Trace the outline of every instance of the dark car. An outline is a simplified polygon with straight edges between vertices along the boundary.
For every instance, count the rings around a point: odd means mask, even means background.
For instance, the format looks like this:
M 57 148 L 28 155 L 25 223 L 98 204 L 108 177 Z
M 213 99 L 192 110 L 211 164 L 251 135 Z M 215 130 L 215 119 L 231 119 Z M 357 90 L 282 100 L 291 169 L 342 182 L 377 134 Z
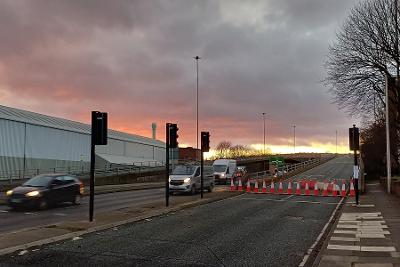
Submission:
M 83 183 L 79 179 L 74 176 L 65 174 L 42 174 L 32 178 L 20 186 L 6 192 L 8 205 L 13 209 L 22 207 L 27 208 L 34 208 L 45 209 L 49 206 L 64 202 L 71 202 L 75 204 L 80 204 L 81 198 L 83 194 Z

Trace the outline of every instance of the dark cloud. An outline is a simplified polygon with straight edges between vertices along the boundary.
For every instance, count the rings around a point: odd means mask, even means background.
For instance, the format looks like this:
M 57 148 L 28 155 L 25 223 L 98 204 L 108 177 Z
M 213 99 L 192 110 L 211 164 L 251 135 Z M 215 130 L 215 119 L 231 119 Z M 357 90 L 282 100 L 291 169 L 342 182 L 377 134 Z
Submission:
M 86 120 L 91 109 L 108 110 L 115 119 L 110 126 L 142 132 L 155 120 L 161 126 L 167 121 L 177 121 L 181 124 L 183 142 L 193 144 L 195 109 L 195 63 L 193 56 L 200 55 L 200 107 L 201 129 L 210 129 L 216 142 L 225 139 L 248 144 L 260 142 L 262 131 L 262 112 L 269 113 L 269 140 L 277 144 L 286 142 L 292 135 L 292 124 L 298 125 L 299 143 L 307 144 L 311 139 L 329 143 L 336 129 L 346 129 L 350 121 L 330 103 L 329 96 L 320 82 L 324 76 L 323 63 L 329 42 L 334 39 L 336 30 L 355 1 L 333 0 L 199 1 L 149 1 L 145 0 L 129 1 L 88 0 L 80 1 L 21 1 L 0 1 L 0 34 L 3 38 L 0 44 L 0 87 L 3 103 L 68 118 Z

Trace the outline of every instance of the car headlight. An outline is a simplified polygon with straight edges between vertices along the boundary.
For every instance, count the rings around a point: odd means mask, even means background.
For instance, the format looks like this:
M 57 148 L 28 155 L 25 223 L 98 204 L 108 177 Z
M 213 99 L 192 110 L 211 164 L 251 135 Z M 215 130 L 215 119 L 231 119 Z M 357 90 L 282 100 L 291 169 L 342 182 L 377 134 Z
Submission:
M 169 178 L 168 181 L 171 182 L 171 178 Z
M 40 194 L 40 192 L 38 191 L 33 191 L 26 193 L 27 198 L 28 197 L 33 197 L 41 195 Z
M 9 190 L 7 191 L 6 192 L 7 197 L 8 196 L 12 195 L 13 191 L 14 190 Z
M 184 181 L 184 183 L 189 183 L 190 182 L 190 178 L 185 178 Z
M 223 173 L 222 172 L 221 177 L 225 177 L 225 174 Z

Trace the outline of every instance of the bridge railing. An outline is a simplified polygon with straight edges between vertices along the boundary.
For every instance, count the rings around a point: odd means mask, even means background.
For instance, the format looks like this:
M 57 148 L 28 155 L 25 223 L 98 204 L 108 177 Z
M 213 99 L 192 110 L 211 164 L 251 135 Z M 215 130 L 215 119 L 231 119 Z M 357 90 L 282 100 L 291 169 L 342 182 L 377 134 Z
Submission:
M 88 166 L 77 166 L 73 167 L 64 167 L 42 168 L 36 168 L 3 172 L 0 172 L 0 182 L 6 182 L 13 183 L 13 181 L 24 180 L 40 174 L 53 173 L 62 173 L 79 176 L 80 177 L 88 177 L 90 173 L 90 170 Z M 138 162 L 133 165 L 104 165 L 104 167 L 99 167 L 95 169 L 95 175 L 99 177 L 119 175 L 130 174 L 137 173 L 135 174 L 140 174 L 144 172 L 159 170 L 163 170 L 164 162 L 152 161 L 147 161 L 145 162 Z
M 303 169 L 305 169 L 310 166 L 318 163 L 322 161 L 321 160 L 320 158 L 314 158 L 316 159 L 311 159 L 300 163 L 290 164 L 285 165 L 277 168 L 278 172 L 277 173 L 278 177 L 281 177 L 286 174 L 295 171 Z M 267 177 L 271 177 L 275 175 L 269 172 L 271 171 L 262 171 L 260 172 L 251 173 L 248 175 L 252 178 L 259 179 Z

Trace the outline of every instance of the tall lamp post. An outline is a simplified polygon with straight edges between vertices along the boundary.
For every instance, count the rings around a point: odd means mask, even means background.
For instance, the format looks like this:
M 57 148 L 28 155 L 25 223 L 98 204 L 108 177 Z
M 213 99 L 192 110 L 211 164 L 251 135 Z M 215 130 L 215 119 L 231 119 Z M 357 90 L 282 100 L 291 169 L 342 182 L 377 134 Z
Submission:
M 196 61 L 196 99 L 196 147 L 198 150 L 199 146 L 199 141 L 198 136 L 199 136 L 198 132 L 199 126 L 199 105 L 199 67 L 198 63 L 199 59 L 202 59 L 198 56 L 194 57 L 194 58 Z
M 294 133 L 292 134 L 294 134 L 293 139 L 294 153 L 296 153 L 296 125 L 293 125 L 293 129 Z
M 265 154 L 265 150 L 266 134 L 266 125 L 265 127 L 266 123 L 265 118 L 266 113 L 264 112 L 262 113 L 263 117 L 263 154 Z
M 337 153 L 337 134 L 338 134 L 337 130 L 335 131 L 336 137 L 336 155 Z

